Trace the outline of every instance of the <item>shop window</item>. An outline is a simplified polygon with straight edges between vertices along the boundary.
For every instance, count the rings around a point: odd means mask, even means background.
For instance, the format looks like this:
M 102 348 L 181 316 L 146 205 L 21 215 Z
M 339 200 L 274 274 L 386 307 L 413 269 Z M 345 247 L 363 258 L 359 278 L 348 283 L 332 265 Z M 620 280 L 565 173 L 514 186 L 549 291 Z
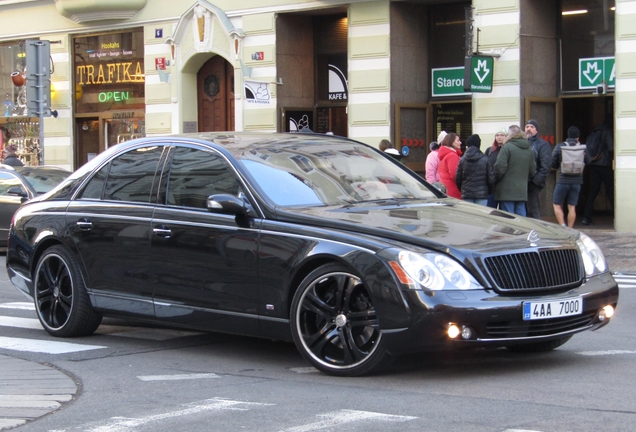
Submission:
M 145 81 L 143 29 L 121 33 L 111 33 L 82 37 L 73 38 L 75 101 L 77 113 L 92 113 L 126 109 L 145 108 Z
M 580 82 L 581 76 L 587 70 L 581 70 L 578 60 L 591 58 L 608 57 L 613 58 L 615 54 L 615 0 L 579 2 L 575 0 L 562 0 L 561 5 L 560 27 L 562 68 L 562 91 L 579 91 L 581 86 Z M 584 83 L 593 79 L 596 69 L 588 71 L 588 77 L 583 76 Z M 611 70 L 605 75 L 606 83 L 611 87 L 613 83 L 608 83 Z M 614 65 L 613 61 L 605 65 L 610 68 Z M 593 82 L 601 83 L 600 79 Z
M 431 41 L 429 51 L 430 68 L 439 68 L 463 66 L 466 49 L 465 36 L 465 8 L 471 6 L 470 2 L 464 2 L 455 4 L 447 4 L 436 6 L 431 6 L 429 13 L 429 27 L 430 31 L 429 40 Z

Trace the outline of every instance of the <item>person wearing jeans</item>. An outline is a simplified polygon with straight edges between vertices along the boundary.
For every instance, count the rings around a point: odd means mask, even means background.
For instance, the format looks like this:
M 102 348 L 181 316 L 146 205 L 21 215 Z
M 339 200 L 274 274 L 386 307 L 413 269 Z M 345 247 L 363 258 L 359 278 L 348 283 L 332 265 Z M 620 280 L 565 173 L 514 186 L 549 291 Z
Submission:
M 536 167 L 533 151 L 521 128 L 517 125 L 513 125 L 508 128 L 508 134 L 494 167 L 496 179 L 495 198 L 500 204 L 500 209 L 522 216 L 526 216 L 526 203 L 528 196 L 528 180 L 534 176 Z

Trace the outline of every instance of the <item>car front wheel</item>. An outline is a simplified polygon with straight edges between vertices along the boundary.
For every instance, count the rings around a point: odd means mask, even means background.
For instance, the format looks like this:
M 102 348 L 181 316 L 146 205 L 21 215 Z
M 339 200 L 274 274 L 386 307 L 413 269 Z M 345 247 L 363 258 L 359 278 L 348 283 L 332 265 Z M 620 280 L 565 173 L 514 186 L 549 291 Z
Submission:
M 346 267 L 338 264 L 326 264 L 311 272 L 303 281 L 296 292 L 292 301 L 291 316 L 292 334 L 297 347 L 303 356 L 318 369 L 329 374 L 343 376 L 356 376 L 378 371 L 389 360 L 389 356 L 383 344 L 377 313 L 366 288 L 360 278 L 348 271 Z
M 102 316 L 92 309 L 77 262 L 63 246 L 53 246 L 45 251 L 38 262 L 34 280 L 35 289 L 34 296 L 35 305 L 39 320 L 47 332 L 54 336 L 67 337 L 81 336 L 91 334 L 97 329 L 101 322 Z

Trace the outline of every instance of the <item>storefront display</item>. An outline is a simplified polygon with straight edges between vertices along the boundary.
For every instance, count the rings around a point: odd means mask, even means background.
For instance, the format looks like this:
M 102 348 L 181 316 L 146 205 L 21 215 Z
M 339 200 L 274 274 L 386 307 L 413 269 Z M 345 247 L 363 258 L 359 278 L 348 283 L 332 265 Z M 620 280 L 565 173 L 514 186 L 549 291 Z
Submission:
M 20 116 L 5 118 L 0 118 L 0 150 L 9 145 L 14 145 L 18 148 L 16 153 L 19 159 L 27 166 L 34 166 L 39 165 L 40 157 L 40 137 L 39 122 L 37 118 L 32 118 Z

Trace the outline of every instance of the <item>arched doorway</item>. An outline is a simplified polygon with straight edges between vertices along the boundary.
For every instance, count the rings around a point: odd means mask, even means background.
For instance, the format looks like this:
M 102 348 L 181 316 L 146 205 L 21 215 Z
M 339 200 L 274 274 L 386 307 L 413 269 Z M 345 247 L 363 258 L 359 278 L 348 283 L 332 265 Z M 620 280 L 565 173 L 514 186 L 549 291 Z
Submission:
M 218 54 L 207 61 L 199 70 L 197 74 L 198 123 L 198 132 L 217 131 L 232 131 L 235 129 L 234 100 L 234 70 L 231 64 Z

